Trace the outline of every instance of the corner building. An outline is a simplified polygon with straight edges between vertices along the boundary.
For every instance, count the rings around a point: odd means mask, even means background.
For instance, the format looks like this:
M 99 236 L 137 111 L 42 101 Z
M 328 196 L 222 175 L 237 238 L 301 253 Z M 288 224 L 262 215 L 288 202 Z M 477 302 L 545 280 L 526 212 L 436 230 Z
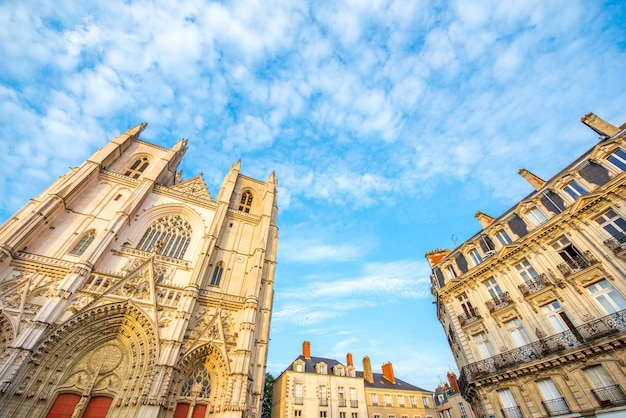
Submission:
M 187 140 L 178 141 L 171 150 L 138 139 L 146 124 L 141 124 L 112 140 L 78 167 L 63 175 L 9 219 L 0 229 L 0 416 L 5 417 L 257 417 L 260 413 L 273 295 L 273 282 L 277 241 L 277 184 L 273 172 L 266 183 L 239 174 L 239 161 L 229 170 L 215 199 L 210 195 L 201 176 L 182 181 L 178 167 L 187 149 Z
M 425 254 L 432 268 L 432 291 L 436 301 L 438 318 L 442 325 L 460 371 L 459 388 L 464 398 L 469 401 L 476 417 L 535 418 L 553 416 L 626 417 L 626 173 L 626 123 L 618 128 L 589 113 L 581 120 L 601 137 L 597 144 L 546 182 L 524 168 L 519 171 L 535 190 L 497 219 L 478 211 L 476 216 L 483 229 L 452 251 L 438 249 Z

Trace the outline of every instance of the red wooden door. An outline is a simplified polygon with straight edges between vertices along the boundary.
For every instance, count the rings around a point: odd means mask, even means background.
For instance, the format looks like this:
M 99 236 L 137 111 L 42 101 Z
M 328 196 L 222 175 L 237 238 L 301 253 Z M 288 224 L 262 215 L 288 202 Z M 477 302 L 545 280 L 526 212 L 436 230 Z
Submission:
M 207 409 L 206 405 L 195 405 L 193 412 L 192 418 L 204 418 L 206 413 L 206 409 Z
M 82 418 L 105 418 L 112 403 L 112 398 L 100 396 L 98 397 L 92 397 L 89 402 L 83 413 Z
M 174 418 L 187 418 L 187 416 L 189 409 L 190 405 L 185 403 L 178 403 L 174 414 Z
M 81 395 L 71 394 L 60 394 L 56 399 L 53 405 L 48 413 L 46 417 L 49 418 L 71 418 L 76 406 L 81 399 Z

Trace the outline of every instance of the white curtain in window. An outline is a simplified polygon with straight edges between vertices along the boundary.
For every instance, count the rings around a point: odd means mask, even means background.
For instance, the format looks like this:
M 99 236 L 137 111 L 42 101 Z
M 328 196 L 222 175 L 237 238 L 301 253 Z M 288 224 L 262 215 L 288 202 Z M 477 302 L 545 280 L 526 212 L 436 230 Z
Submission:
M 497 391 L 503 406 L 503 408 L 507 409 L 508 408 L 513 408 L 517 407 L 517 404 L 510 389 L 502 389 Z
M 549 378 L 537 381 L 538 386 L 542 394 L 543 399 L 546 401 L 562 398 L 561 394 L 556 387 L 553 381 Z
M 584 371 L 587 377 L 590 381 L 592 385 L 595 389 L 603 388 L 616 385 L 611 377 L 605 369 L 600 365 L 596 365 L 598 366 L 593 366 L 586 369 Z

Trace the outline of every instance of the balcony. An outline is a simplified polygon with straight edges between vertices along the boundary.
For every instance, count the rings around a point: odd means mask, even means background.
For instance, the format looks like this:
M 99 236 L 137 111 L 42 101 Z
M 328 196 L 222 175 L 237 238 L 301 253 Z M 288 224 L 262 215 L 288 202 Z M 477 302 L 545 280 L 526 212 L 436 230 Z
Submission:
M 520 365 L 545 358 L 555 354 L 559 354 L 571 349 L 619 332 L 626 331 L 626 309 L 622 311 L 600 318 L 581 325 L 571 330 L 543 338 L 530 344 L 507 351 L 483 360 L 466 365 L 461 370 L 459 381 L 459 386 L 463 394 L 471 382 L 478 379 L 494 373 L 499 373 Z
M 552 400 L 542 401 L 542 402 L 549 416 L 552 416 L 566 414 L 571 412 L 564 398 L 557 398 Z
M 621 389 L 618 385 L 613 385 L 605 388 L 593 389 L 592 392 L 595 397 L 600 405 L 604 408 L 616 406 L 626 404 L 626 397 Z
M 470 324 L 480 319 L 481 319 L 481 317 L 478 313 L 473 310 L 472 310 L 469 315 L 467 314 L 458 315 L 458 319 L 462 327 Z
M 589 267 L 594 264 L 598 263 L 598 260 L 588 251 L 584 251 L 584 255 L 580 255 L 571 257 L 568 261 L 557 266 L 559 270 L 563 275 L 565 277 L 567 277 L 577 273 Z
M 294 404 L 298 405 L 302 405 L 303 403 L 303 397 L 301 396 L 295 396 L 294 399 Z
M 338 403 L 339 403 L 338 407 L 346 407 L 346 400 L 344 399 L 339 399 Z
M 329 400 L 325 399 L 320 398 L 319 401 L 319 406 L 328 406 L 328 401 Z
M 621 258 L 626 258 L 626 233 L 619 233 L 604 241 L 605 245 L 614 252 L 614 254 Z
M 523 416 L 519 407 L 520 406 L 514 406 L 516 407 L 505 408 L 500 411 L 502 411 L 502 415 L 506 418 L 523 418 Z
M 350 400 L 350 406 L 353 408 L 358 408 L 358 400 Z
M 492 298 L 492 300 L 485 302 L 488 308 L 490 313 L 492 313 L 505 307 L 513 303 L 513 301 L 508 292 L 505 292 L 502 294 Z
M 552 285 L 545 273 L 541 273 L 541 274 L 534 276 L 518 286 L 524 297 L 528 297 Z

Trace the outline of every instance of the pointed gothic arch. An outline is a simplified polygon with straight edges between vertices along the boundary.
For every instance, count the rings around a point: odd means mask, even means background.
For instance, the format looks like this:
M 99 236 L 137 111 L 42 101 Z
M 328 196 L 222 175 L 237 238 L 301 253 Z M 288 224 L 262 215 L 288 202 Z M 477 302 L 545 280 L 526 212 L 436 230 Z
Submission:
M 15 329 L 11 321 L 7 315 L 4 312 L 0 311 L 0 353 L 5 352 L 6 348 L 10 346 L 15 336 Z
M 196 416 L 199 412 L 207 410 L 215 411 L 216 405 L 225 405 L 230 396 L 229 391 L 229 363 L 224 353 L 217 345 L 209 343 L 198 347 L 185 355 L 178 365 L 177 372 L 173 378 L 170 393 L 170 404 L 175 410 L 175 416 L 193 409 L 192 416 Z
M 131 416 L 137 411 L 142 400 L 150 389 L 158 355 L 156 328 L 145 312 L 131 302 L 120 302 L 100 306 L 75 315 L 59 326 L 49 331 L 41 344 L 32 356 L 32 360 L 19 371 L 6 393 L 3 404 L 8 414 L 19 412 L 23 416 L 32 415 L 39 416 L 48 412 L 62 394 L 79 394 L 83 402 L 81 408 L 89 406 L 92 398 L 107 398 L 126 415 Z

